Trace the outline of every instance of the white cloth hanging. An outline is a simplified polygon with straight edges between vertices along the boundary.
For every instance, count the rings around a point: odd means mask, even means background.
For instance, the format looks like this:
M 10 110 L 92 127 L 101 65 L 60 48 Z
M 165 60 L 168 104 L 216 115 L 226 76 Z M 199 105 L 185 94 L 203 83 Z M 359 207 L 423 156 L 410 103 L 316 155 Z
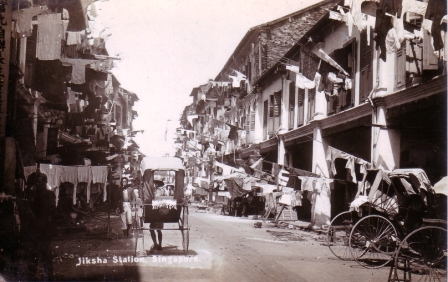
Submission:
M 78 181 L 81 182 L 86 182 L 87 184 L 87 203 L 91 202 L 90 201 L 91 187 L 92 175 L 92 171 L 90 166 L 85 166 L 83 167 L 78 167 Z
M 77 200 L 76 195 L 78 181 L 77 180 L 77 174 L 78 170 L 77 167 L 67 166 L 62 166 L 61 168 L 62 172 L 61 177 L 61 182 L 69 182 L 73 184 L 74 185 L 73 194 L 73 205 L 75 205 Z

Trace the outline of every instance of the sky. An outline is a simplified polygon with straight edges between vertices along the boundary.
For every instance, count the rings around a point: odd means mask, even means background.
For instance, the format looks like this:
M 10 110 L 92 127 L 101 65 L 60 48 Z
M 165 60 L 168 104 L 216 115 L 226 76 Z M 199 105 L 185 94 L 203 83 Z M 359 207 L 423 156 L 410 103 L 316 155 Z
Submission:
M 106 42 L 106 48 L 110 56 L 119 56 L 121 60 L 113 71 L 123 88 L 136 93 L 140 100 L 133 107 L 138 113 L 138 118 L 133 121 L 133 130 L 144 130 L 143 134 L 138 134 L 134 139 L 140 147 L 140 151 L 148 156 L 162 156 L 168 153 L 173 155 L 172 142 L 175 128 L 179 127 L 179 119 L 184 107 L 192 103 L 191 89 L 197 87 L 216 77 L 232 54 L 238 44 L 250 28 L 282 17 L 320 1 L 316 0 L 301 1 L 279 0 L 135 0 L 103 0 L 100 4 L 98 20 L 108 27 L 108 31 L 111 35 Z M 165 143 L 165 132 L 168 128 L 168 139 Z

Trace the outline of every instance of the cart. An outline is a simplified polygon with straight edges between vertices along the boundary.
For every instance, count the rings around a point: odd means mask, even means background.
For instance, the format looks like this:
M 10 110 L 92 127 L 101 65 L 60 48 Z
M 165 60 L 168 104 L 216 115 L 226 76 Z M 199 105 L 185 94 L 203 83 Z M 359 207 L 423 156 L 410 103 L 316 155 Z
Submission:
M 338 258 L 347 260 L 352 259 L 361 265 L 368 268 L 375 268 L 387 265 L 392 265 L 389 281 L 398 281 L 397 269 L 401 268 L 406 270 L 407 277 L 404 281 L 408 281 L 409 277 L 417 263 L 410 264 L 414 261 L 425 262 L 428 267 L 425 271 L 420 271 L 418 278 L 422 278 L 426 274 L 437 272 L 438 277 L 443 277 L 441 281 L 446 281 L 446 212 L 441 211 L 437 195 L 434 191 L 424 171 L 420 169 L 399 169 L 392 171 L 377 170 L 368 170 L 363 180 L 362 186 L 357 196 L 350 206 L 350 211 L 341 213 L 332 220 L 328 232 L 327 238 L 330 249 Z M 429 241 L 433 242 L 432 249 L 424 248 L 428 251 L 425 255 L 408 246 L 428 246 Z
M 135 252 L 137 256 L 137 245 L 140 238 L 144 244 L 144 236 L 141 236 L 144 230 L 177 230 L 181 232 L 182 236 L 182 248 L 185 253 L 188 253 L 189 242 L 188 205 L 184 195 L 184 183 L 185 169 L 180 158 L 168 157 L 152 158 L 146 157 L 142 159 L 140 166 L 143 181 L 140 194 L 143 202 L 143 223 L 178 223 L 178 228 L 147 228 L 141 227 L 136 217 L 134 228 L 136 232 L 134 232 L 135 240 Z M 155 176 L 159 172 L 174 172 L 174 196 L 155 196 Z

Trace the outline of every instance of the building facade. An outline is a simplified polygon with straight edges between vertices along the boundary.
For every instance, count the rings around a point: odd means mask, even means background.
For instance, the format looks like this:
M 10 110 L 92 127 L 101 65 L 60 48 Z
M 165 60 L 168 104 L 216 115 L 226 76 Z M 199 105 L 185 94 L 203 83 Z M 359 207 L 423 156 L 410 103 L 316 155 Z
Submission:
M 1 6 L 6 9 L 5 16 L 9 17 L 7 34 L 8 40 L 2 55 L 10 58 L 7 72 L 9 79 L 6 95 L 2 95 L 2 105 L 6 109 L 1 114 L 5 124 L 1 133 L 2 141 L 0 149 L 2 156 L 0 167 L 1 174 L 10 176 L 2 179 L 0 187 L 5 194 L 10 195 L 14 194 L 18 188 L 23 189 L 28 175 L 37 169 L 40 163 L 64 166 L 109 166 L 115 162 L 121 166 L 137 162 L 138 145 L 134 144 L 129 148 L 131 135 L 135 133 L 132 127 L 132 121 L 138 115 L 132 107 L 138 99 L 137 95 L 121 87 L 117 78 L 111 73 L 119 58 L 109 55 L 106 49 L 106 42 L 110 34 L 98 19 L 100 1 L 67 0 L 32 1 L 9 0 Z
M 447 7 L 431 1 L 411 1 L 413 5 L 403 5 L 399 11 L 389 10 L 383 2 L 344 1 L 340 2 L 325 1 L 269 23 L 252 28 L 242 40 L 220 73 L 195 98 L 189 112 L 196 116 L 187 126 L 195 132 L 191 137 L 197 140 L 202 133 L 203 145 L 217 139 L 223 145 L 217 148 L 216 157 L 229 165 L 237 166 L 236 159 L 246 163 L 251 159 L 264 158 L 263 171 L 272 171 L 272 164 L 308 171 L 324 178 L 336 180 L 327 192 L 328 202 L 311 197 L 309 219 L 316 225 L 326 224 L 339 212 L 347 209 L 356 192 L 366 168 L 382 168 L 388 170 L 411 167 L 424 169 L 433 184 L 447 174 L 446 155 L 446 46 L 444 41 L 446 24 L 440 26 L 429 11 L 440 9 L 445 16 Z M 232 127 L 236 127 L 236 136 L 232 135 Z M 216 105 L 208 102 L 216 98 Z M 203 101 L 204 107 L 196 107 Z

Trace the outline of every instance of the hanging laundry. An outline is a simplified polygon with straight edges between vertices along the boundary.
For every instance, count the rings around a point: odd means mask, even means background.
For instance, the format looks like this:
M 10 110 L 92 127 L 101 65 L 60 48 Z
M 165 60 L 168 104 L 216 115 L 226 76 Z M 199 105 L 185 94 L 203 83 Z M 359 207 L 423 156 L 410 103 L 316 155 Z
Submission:
M 93 60 L 77 59 L 61 58 L 60 60 L 63 64 L 64 65 L 71 65 L 72 67 L 72 72 L 71 83 L 76 84 L 84 84 L 86 81 L 85 73 L 86 71 L 86 65 L 88 65 L 94 62 Z
M 86 166 L 82 167 L 78 167 L 78 182 L 83 182 L 87 183 L 87 203 L 91 202 L 90 201 L 91 187 L 92 175 L 92 171 L 90 166 Z
M 25 9 L 14 11 L 12 13 L 12 18 L 15 22 L 12 29 L 12 37 L 17 38 L 28 37 L 32 35 L 32 29 L 33 31 L 32 22 L 32 18 L 37 15 L 38 15 L 44 11 L 48 10 L 48 6 L 39 6 L 37 7 L 33 7 Z
M 349 154 L 345 152 L 339 150 L 330 146 L 329 145 L 327 149 L 326 160 L 330 162 L 331 172 L 332 170 L 333 175 L 337 175 L 337 171 L 335 165 L 335 161 L 337 158 L 341 158 L 347 160 L 347 164 L 346 164 L 345 168 L 349 169 L 349 174 L 350 174 L 352 178 L 352 182 L 357 183 L 356 175 L 355 170 L 355 163 L 359 164 L 363 167 L 361 171 L 359 172 L 363 173 L 366 173 L 366 170 L 372 165 L 366 161 L 362 159 Z
M 77 190 L 77 183 L 78 185 L 77 176 L 77 171 L 78 173 L 77 167 L 67 166 L 62 166 L 61 182 L 68 182 L 73 184 L 74 185 L 73 194 L 73 204 L 74 206 L 77 202 L 77 198 L 76 196 Z
M 350 4 L 350 13 L 352 17 L 354 26 L 357 26 L 358 30 L 360 31 L 364 30 L 366 26 L 365 23 L 365 19 L 366 15 L 362 13 L 362 4 L 367 0 L 352 0 Z
M 351 36 L 352 36 L 352 31 L 354 23 L 354 20 L 352 15 L 350 12 L 346 13 L 345 12 L 343 8 L 344 7 L 338 6 L 338 10 L 339 10 L 343 18 L 343 20 L 346 24 L 348 27 L 348 35 Z M 363 26 L 362 28 L 364 28 Z
M 298 66 L 290 65 L 286 65 L 286 69 L 287 69 L 295 73 L 296 73 L 296 84 L 299 88 L 304 89 L 306 88 L 311 89 L 315 87 L 316 85 L 314 80 L 310 80 L 306 77 L 300 73 L 299 68 Z
M 55 60 L 60 58 L 61 52 L 61 40 L 63 37 L 63 26 L 61 20 L 61 14 L 59 13 L 54 14 L 38 15 L 38 26 L 36 57 L 40 60 Z
M 311 80 L 310 80 L 301 74 L 296 74 L 296 84 L 299 88 L 303 89 L 307 88 L 308 89 L 312 89 L 316 87 L 315 81 Z
M 280 168 L 277 175 L 273 175 L 278 179 L 278 184 L 282 186 L 286 186 L 288 182 L 289 178 L 289 172 L 284 169 L 285 168 Z
M 401 45 L 398 34 L 397 33 L 395 28 L 391 28 L 388 32 L 385 39 L 386 52 L 389 53 L 393 53 L 397 51 L 397 50 L 401 48 Z
M 386 62 L 386 52 L 387 54 L 386 45 L 386 37 L 389 31 L 389 30 L 393 28 L 391 17 L 387 16 L 385 12 L 380 8 L 378 8 L 376 12 L 376 14 L 375 31 L 376 35 L 374 39 L 376 42 L 377 49 L 379 48 L 381 52 L 379 57 L 385 62 Z
M 236 76 L 230 76 L 228 77 L 232 79 L 232 87 L 237 88 L 239 88 L 241 84 L 241 81 L 246 81 L 246 76 L 243 74 L 235 70 L 234 71 L 236 74 Z
M 219 167 L 222 169 L 222 174 L 223 176 L 230 175 L 232 173 L 232 169 L 234 169 L 234 167 L 226 165 L 222 163 L 215 161 L 214 162 L 214 166 Z
M 447 4 L 446 0 L 430 0 L 428 3 L 427 9 L 425 14 L 425 18 L 433 21 L 431 28 L 431 34 L 434 41 L 433 45 L 435 51 L 441 50 L 444 46 L 442 35 L 441 33 L 444 28 L 446 29 L 446 25 L 442 25 L 441 21 L 443 17 L 447 14 Z
M 192 127 L 193 125 L 193 120 L 198 118 L 200 116 L 196 115 L 189 115 L 188 114 L 187 119 L 189 122 Z
M 107 183 L 107 179 L 108 171 L 106 166 L 93 166 L 91 167 L 92 171 L 92 182 L 93 184 L 98 183 L 102 183 L 106 184 Z M 107 190 L 108 189 L 104 188 L 103 193 L 103 201 L 104 203 L 107 199 Z M 106 187 L 106 185 L 103 186 Z
M 25 179 L 27 180 L 30 175 L 35 172 L 36 172 L 36 165 L 31 165 L 33 166 L 26 166 L 24 167 L 24 171 Z
M 91 167 L 92 173 L 92 182 L 95 183 L 106 183 L 107 181 L 107 166 L 93 166 Z
M 61 183 L 61 178 L 62 170 L 61 166 L 57 165 L 45 164 L 40 164 L 40 171 L 45 174 L 47 175 L 47 183 L 49 187 L 53 190 L 57 187 L 59 187 Z
M 81 43 L 82 42 L 81 37 L 81 32 L 72 32 L 68 31 L 67 33 L 66 42 L 67 45 L 77 45 Z
M 286 69 L 291 71 L 297 74 L 300 73 L 300 69 L 299 66 L 291 65 L 286 65 Z
M 327 80 L 329 80 L 333 83 L 338 83 L 336 84 L 343 83 L 343 79 L 336 76 L 336 74 L 332 72 L 329 72 L 327 76 Z
M 304 191 L 308 191 L 313 192 L 314 189 L 313 184 L 313 177 L 302 176 L 298 176 L 298 177 L 301 181 L 301 190 Z
M 403 18 L 403 16 L 406 12 L 410 12 L 425 16 L 427 11 L 428 3 L 414 0 L 403 0 L 402 3 L 402 7 L 401 18 Z

